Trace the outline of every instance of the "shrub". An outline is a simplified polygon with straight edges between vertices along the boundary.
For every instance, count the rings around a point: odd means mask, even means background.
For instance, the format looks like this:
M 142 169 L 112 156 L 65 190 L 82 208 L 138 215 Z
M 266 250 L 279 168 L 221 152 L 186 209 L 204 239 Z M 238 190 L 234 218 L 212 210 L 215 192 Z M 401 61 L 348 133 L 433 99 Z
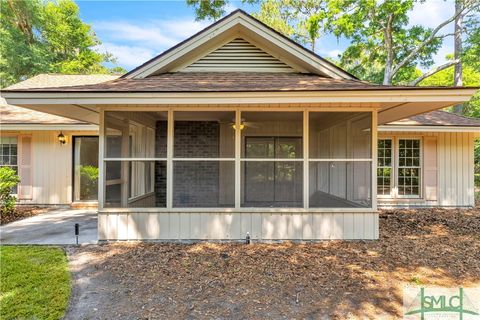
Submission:
M 15 196 L 11 195 L 13 189 L 20 181 L 19 177 L 14 170 L 9 167 L 0 167 L 0 214 L 9 214 L 13 213 L 15 206 L 16 200 Z
M 98 191 L 98 183 L 99 169 L 94 166 L 87 165 L 80 167 L 81 183 L 82 187 L 80 191 L 81 193 L 82 199 L 87 199 L 93 195 L 96 195 Z

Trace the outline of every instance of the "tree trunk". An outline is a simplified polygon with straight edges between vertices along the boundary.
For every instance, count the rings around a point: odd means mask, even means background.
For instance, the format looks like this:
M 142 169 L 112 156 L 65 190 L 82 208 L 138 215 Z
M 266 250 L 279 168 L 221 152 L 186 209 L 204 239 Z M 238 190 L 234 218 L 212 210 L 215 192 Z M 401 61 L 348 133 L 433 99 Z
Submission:
M 463 14 L 458 14 L 455 20 L 454 41 L 454 59 L 458 61 L 455 65 L 454 70 L 454 86 L 463 86 L 462 72 L 463 74 L 461 57 L 462 53 L 462 34 Z M 457 13 L 463 10 L 463 5 L 462 0 L 455 0 L 455 12 Z M 463 110 L 463 104 L 458 105 L 454 106 L 453 111 L 454 113 L 461 114 Z
M 394 55 L 393 51 L 392 34 L 392 27 L 393 15 L 391 14 L 388 18 L 387 23 L 385 27 L 384 33 L 385 43 L 385 47 L 387 54 L 384 73 L 383 85 L 391 85 L 393 76 L 392 72 L 393 66 L 393 59 Z

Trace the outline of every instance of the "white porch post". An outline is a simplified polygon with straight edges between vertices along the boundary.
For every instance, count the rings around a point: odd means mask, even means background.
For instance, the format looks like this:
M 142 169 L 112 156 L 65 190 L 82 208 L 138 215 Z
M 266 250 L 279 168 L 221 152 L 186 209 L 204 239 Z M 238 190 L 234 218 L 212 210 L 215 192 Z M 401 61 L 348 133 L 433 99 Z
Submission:
M 372 190 L 371 192 L 372 196 L 372 208 L 377 211 L 377 143 L 377 138 L 378 130 L 377 132 L 378 110 L 373 110 L 372 113 L 371 137 L 372 141 L 371 145 L 372 153 Z
M 173 156 L 174 122 L 174 115 L 173 110 L 169 107 L 167 118 L 167 185 L 166 189 L 167 205 L 167 209 L 171 209 L 173 206 L 173 159 L 172 161 Z
M 105 165 L 104 161 L 105 155 L 104 156 L 105 150 L 105 135 L 106 137 L 105 128 L 105 111 L 101 106 L 99 109 L 99 157 L 98 162 L 99 168 L 98 191 L 98 209 L 101 210 L 104 208 L 105 184 Z
M 241 111 L 238 109 L 236 109 L 235 116 L 235 208 L 238 209 L 241 207 L 241 160 L 240 162 L 241 154 L 241 128 L 240 130 L 241 122 Z
M 309 157 L 309 111 L 305 109 L 303 112 L 303 199 L 304 209 L 309 209 L 309 161 L 308 163 Z

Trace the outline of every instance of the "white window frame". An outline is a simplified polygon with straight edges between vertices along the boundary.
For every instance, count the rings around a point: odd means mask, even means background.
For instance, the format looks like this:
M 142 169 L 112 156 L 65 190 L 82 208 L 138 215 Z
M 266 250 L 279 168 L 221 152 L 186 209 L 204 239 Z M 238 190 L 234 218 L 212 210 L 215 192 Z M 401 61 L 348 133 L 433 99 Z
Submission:
M 423 194 L 423 141 L 421 136 L 397 136 L 395 140 L 396 141 L 395 150 L 395 157 L 396 161 L 395 172 L 395 194 L 396 198 L 401 199 L 421 199 Z M 399 185 L 399 179 L 398 170 L 400 169 L 399 162 L 399 140 L 419 140 L 419 166 L 410 166 L 406 167 L 406 165 L 400 168 L 419 168 L 419 174 L 418 179 L 419 177 L 418 191 L 419 189 L 418 195 L 400 195 L 398 191 Z
M 11 167 L 9 168 L 15 167 L 17 176 L 20 176 L 20 164 L 19 166 L 20 160 L 20 135 L 10 134 L 2 134 L 3 139 L 4 138 L 15 138 L 16 140 L 17 151 L 16 156 L 17 158 L 16 165 L 0 165 L 0 167 Z M 11 193 L 12 196 L 18 197 L 18 189 L 20 185 L 20 183 L 19 183 L 15 186 L 14 190 L 17 192 Z M 2 152 L 2 157 L 4 156 Z
M 395 142 L 395 138 L 390 136 L 382 136 L 377 139 L 377 145 L 376 143 L 377 151 L 378 152 L 378 141 L 381 140 L 390 140 L 391 142 L 391 166 L 389 167 L 377 165 L 377 169 L 382 168 L 391 168 L 390 185 L 390 193 L 388 194 L 378 194 L 378 185 L 376 190 L 377 194 L 377 197 L 381 199 L 386 199 L 393 198 L 394 196 L 395 191 L 394 190 L 396 186 L 395 180 L 396 174 L 395 175 L 396 159 L 396 153 L 395 148 L 396 144 Z M 376 179 L 378 179 L 378 175 L 376 172 Z M 378 158 L 378 153 L 377 154 L 377 160 Z

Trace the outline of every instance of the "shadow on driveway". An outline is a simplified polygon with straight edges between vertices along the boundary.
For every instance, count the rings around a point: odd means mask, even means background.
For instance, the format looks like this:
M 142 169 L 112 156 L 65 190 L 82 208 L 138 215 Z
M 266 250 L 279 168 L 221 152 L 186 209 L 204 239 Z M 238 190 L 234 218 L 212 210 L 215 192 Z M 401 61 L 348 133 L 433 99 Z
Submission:
M 41 244 L 62 245 L 75 244 L 76 242 L 74 231 L 74 224 L 79 222 L 80 228 L 79 244 L 97 243 L 97 210 L 89 210 L 59 209 L 50 212 L 14 222 L 0 227 L 0 244 Z

